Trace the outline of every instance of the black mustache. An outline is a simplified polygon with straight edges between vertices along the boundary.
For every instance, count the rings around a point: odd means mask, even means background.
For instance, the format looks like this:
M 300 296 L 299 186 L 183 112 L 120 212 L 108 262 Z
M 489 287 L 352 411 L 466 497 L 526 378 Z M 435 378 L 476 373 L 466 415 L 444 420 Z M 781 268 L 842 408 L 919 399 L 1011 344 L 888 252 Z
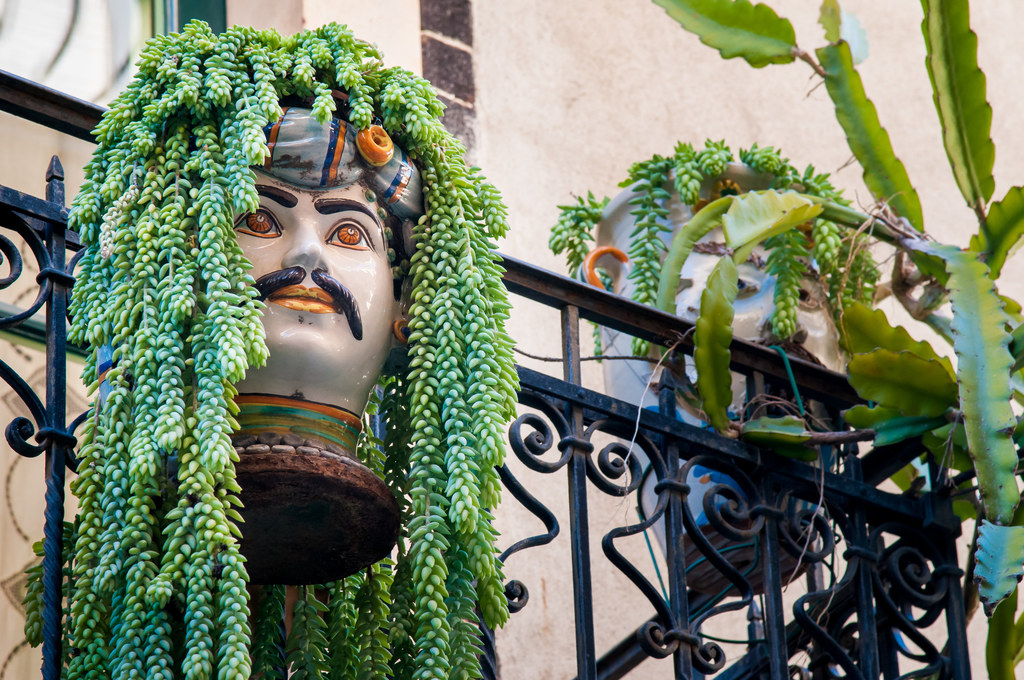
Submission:
M 271 295 L 282 288 L 292 285 L 297 285 L 305 278 L 306 274 L 305 270 L 302 266 L 298 266 L 271 272 L 260 277 L 256 280 L 254 285 L 259 293 L 259 300 L 264 300 Z
M 349 289 L 320 269 L 314 269 L 310 274 L 313 282 L 327 293 L 331 298 L 335 311 L 345 315 L 354 338 L 358 341 L 363 338 L 363 327 L 356 299 Z M 264 300 L 279 290 L 288 286 L 299 284 L 306 276 L 306 271 L 301 265 L 272 272 L 258 278 L 254 285 L 258 292 L 260 300 Z
M 325 270 L 315 269 L 311 272 L 311 279 L 326 292 L 330 295 L 336 309 L 345 314 L 354 338 L 358 341 L 362 339 L 363 333 L 361 318 L 356 300 L 353 294 L 339 282 L 328 275 Z

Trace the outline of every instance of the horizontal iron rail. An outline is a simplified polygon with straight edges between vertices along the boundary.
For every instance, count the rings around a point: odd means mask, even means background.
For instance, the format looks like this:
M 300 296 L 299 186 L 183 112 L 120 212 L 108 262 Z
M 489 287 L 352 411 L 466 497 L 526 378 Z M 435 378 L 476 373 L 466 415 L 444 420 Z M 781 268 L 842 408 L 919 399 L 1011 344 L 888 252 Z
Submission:
M 7 112 L 85 141 L 93 142 L 92 132 L 106 108 L 44 86 L 0 69 L 0 110 Z
M 68 215 L 68 209 L 62 205 L 42 199 L 0 184 L 0 204 L 8 207 L 17 214 L 28 219 L 30 226 L 42 237 L 45 231 L 45 224 L 39 223 L 66 224 Z M 82 248 L 77 232 L 69 232 L 66 244 L 68 250 L 76 251 Z
M 570 305 L 579 307 L 581 317 L 607 327 L 670 347 L 678 341 L 681 348 L 692 352 L 694 324 L 679 317 L 645 305 L 641 305 L 617 295 L 532 265 L 509 256 L 504 256 L 505 282 L 510 291 L 555 308 L 561 308 Z M 805 394 L 829 403 L 856 404 L 862 401 L 843 375 L 790 355 L 789 361 L 797 384 Z M 759 372 L 788 384 L 789 377 L 775 350 L 734 337 L 731 347 L 732 369 L 746 373 Z
M 852 479 L 848 476 L 822 471 L 812 466 L 764 451 L 734 439 L 663 416 L 645 408 L 638 413 L 635 405 L 612 398 L 604 394 L 571 384 L 525 367 L 517 366 L 522 387 L 552 398 L 584 404 L 587 421 L 610 416 L 638 423 L 643 433 L 670 437 L 686 442 L 688 457 L 703 454 L 711 454 L 728 461 L 739 469 L 750 470 L 760 466 L 770 465 L 772 477 L 786 481 L 784 485 L 803 496 L 816 499 L 823 482 L 829 499 L 843 506 L 857 505 L 863 507 L 872 521 L 893 520 L 905 521 L 920 526 L 929 525 L 958 535 L 960 522 L 946 504 L 940 504 L 938 509 L 929 502 L 906 496 L 885 492 L 865 482 Z M 917 454 L 914 448 L 909 453 L 901 451 L 901 456 L 912 458 Z

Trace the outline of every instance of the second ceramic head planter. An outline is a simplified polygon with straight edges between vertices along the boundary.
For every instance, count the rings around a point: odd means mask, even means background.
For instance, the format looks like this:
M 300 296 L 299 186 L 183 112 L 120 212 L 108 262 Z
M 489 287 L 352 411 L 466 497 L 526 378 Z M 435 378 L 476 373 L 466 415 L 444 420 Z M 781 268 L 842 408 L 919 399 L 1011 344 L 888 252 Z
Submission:
M 591 195 L 566 208 L 550 239 L 553 251 L 567 252 L 570 266 L 590 283 L 642 303 L 653 304 L 698 325 L 705 291 L 708 299 L 731 306 L 729 326 L 733 337 L 785 348 L 786 352 L 840 371 L 844 363 L 833 315 L 851 302 L 869 300 L 877 273 L 860 234 L 843 239 L 836 225 L 822 219 L 789 225 L 755 248 L 728 247 L 720 210 L 741 200 L 727 197 L 772 189 L 782 193 L 788 189 L 842 203 L 842 197 L 812 167 L 800 175 L 771 148 L 742 151 L 738 164 L 724 143 L 709 142 L 702 151 L 681 143 L 670 158 L 658 156 L 634 165 L 620 195 L 599 202 Z M 735 433 L 739 422 L 761 415 L 747 399 L 745 377 L 729 372 L 727 351 L 722 367 L 699 361 L 695 354 L 675 361 L 677 416 L 693 424 Z M 745 574 L 755 589 L 763 587 L 763 572 L 756 550 L 720 533 L 708 516 L 746 493 L 739 482 L 724 471 L 693 462 L 685 465 L 686 511 L 699 531 L 721 549 L 733 567 Z M 649 408 L 659 405 L 652 366 L 662 357 L 623 333 L 599 327 L 600 352 L 617 357 L 646 354 L 636 360 L 603 362 L 607 392 Z M 731 584 L 716 567 L 712 569 L 692 539 L 683 540 L 688 587 L 710 594 L 726 593 Z M 700 367 L 731 382 L 732 399 L 719 399 L 717 417 L 711 417 L 701 390 Z M 652 513 L 659 500 L 656 475 L 646 475 L 639 498 L 644 515 Z M 733 271 L 735 286 L 712 287 L 720 271 Z M 787 573 L 800 567 L 800 560 L 786 558 L 780 565 Z M 652 528 L 664 545 L 664 524 L 658 521 Z M 641 464 L 647 464 L 646 453 L 633 449 Z
M 706 204 L 723 196 L 760 190 L 796 187 L 803 193 L 841 201 L 841 196 L 811 167 L 801 175 L 771 147 L 740 152 L 738 163 L 724 143 L 710 143 L 701 151 L 680 143 L 673 156 L 659 157 L 633 165 L 626 190 L 612 200 L 581 199 L 579 205 L 567 207 L 550 240 L 553 250 L 568 252 L 571 267 L 581 267 L 583 278 L 640 302 L 653 304 L 661 277 L 661 262 L 669 242 Z M 870 298 L 877 272 L 860 236 L 841 240 L 838 227 L 821 219 L 778 235 L 759 246 L 745 262 L 737 263 L 739 291 L 734 302 L 733 335 L 767 345 L 783 345 L 789 353 L 839 371 L 845 368 L 833 316 L 847 303 Z M 720 258 L 731 255 L 719 227 L 699 239 L 684 261 L 675 298 L 676 314 L 690 321 L 696 321 L 704 285 Z M 605 362 L 605 376 L 609 389 L 625 400 L 639 401 L 651 374 L 648 362 Z M 603 351 L 623 356 L 646 351 L 646 346 L 623 335 L 601 329 Z M 646 405 L 656 404 L 652 391 L 646 390 Z M 743 396 L 738 396 L 733 408 L 740 409 Z

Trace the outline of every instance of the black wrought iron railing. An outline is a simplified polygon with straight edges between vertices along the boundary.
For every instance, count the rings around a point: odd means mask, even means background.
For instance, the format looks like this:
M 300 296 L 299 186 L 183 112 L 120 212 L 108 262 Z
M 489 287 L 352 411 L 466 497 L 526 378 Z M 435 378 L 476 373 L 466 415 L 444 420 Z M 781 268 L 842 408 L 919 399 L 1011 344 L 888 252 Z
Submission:
M 879 489 L 881 482 L 925 453 L 919 439 L 861 452 L 852 444 L 822 445 L 817 465 L 789 459 L 716 434 L 677 416 L 676 391 L 686 374 L 665 370 L 655 386 L 660 409 L 648 410 L 581 386 L 580 321 L 586 320 L 669 347 L 684 356 L 693 350 L 688 322 L 507 257 L 505 281 L 511 293 L 559 310 L 562 342 L 562 379 L 520 368 L 522 413 L 509 429 L 509 446 L 521 466 L 500 471 L 511 503 L 519 503 L 541 520 L 546 532 L 518 540 L 504 552 L 508 574 L 515 574 L 523 553 L 556 540 L 567 519 L 575 640 L 556 641 L 566 655 L 575 650 L 577 678 L 588 680 L 622 678 L 648 658 L 672 658 L 674 678 L 825 678 L 970 677 L 961 571 L 957 563 L 956 540 L 960 532 L 942 467 L 925 457 L 926 488 L 898 494 Z M 10 363 L 0 361 L 0 376 L 28 408 L 31 418 L 17 418 L 6 429 L 6 442 L 21 456 L 43 456 L 46 464 L 44 679 L 59 678 L 61 653 L 61 529 L 65 470 L 74 468 L 75 424 L 65 422 L 66 308 L 78 242 L 66 229 L 61 166 L 51 163 L 44 200 L 0 187 L 0 248 L 8 271 L 0 290 L 10 287 L 24 272 L 15 234 L 38 265 L 38 294 L 32 305 L 0 319 L 0 332 L 40 333 L 36 313 L 45 308 L 46 394 L 38 397 Z M 732 346 L 733 370 L 746 378 L 748 396 L 800 394 L 832 428 L 842 427 L 841 411 L 857 400 L 843 376 L 791 357 L 788 370 L 775 351 L 737 339 Z M 0 109 L 85 139 L 101 110 L 0 72 Z M 595 639 L 593 575 L 609 568 L 622 573 L 634 589 L 638 627 L 617 644 L 601 651 Z M 648 503 L 637 518 L 607 531 L 592 524 L 588 515 L 594 495 L 635 499 L 644 492 Z M 665 536 L 662 556 L 652 554 L 661 583 L 623 553 L 622 543 L 645 532 Z M 568 488 L 568 506 L 554 511 L 530 493 L 539 475 L 563 475 Z M 719 645 L 712 630 L 733 611 L 746 613 L 744 636 L 729 623 L 736 645 Z M 540 605 L 528 599 L 532 583 L 511 579 L 506 590 L 513 612 Z M 600 531 L 602 556 L 591 554 L 591 533 Z

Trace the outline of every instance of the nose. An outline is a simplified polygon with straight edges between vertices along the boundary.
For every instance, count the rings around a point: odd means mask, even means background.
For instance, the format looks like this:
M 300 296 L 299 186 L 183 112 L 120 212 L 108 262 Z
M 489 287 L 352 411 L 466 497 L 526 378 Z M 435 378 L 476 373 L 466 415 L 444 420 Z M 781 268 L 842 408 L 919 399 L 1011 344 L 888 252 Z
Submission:
M 308 272 L 320 268 L 326 269 L 324 258 L 324 247 L 315 220 L 298 220 L 287 229 L 291 237 L 282 259 L 282 268 L 301 266 Z

